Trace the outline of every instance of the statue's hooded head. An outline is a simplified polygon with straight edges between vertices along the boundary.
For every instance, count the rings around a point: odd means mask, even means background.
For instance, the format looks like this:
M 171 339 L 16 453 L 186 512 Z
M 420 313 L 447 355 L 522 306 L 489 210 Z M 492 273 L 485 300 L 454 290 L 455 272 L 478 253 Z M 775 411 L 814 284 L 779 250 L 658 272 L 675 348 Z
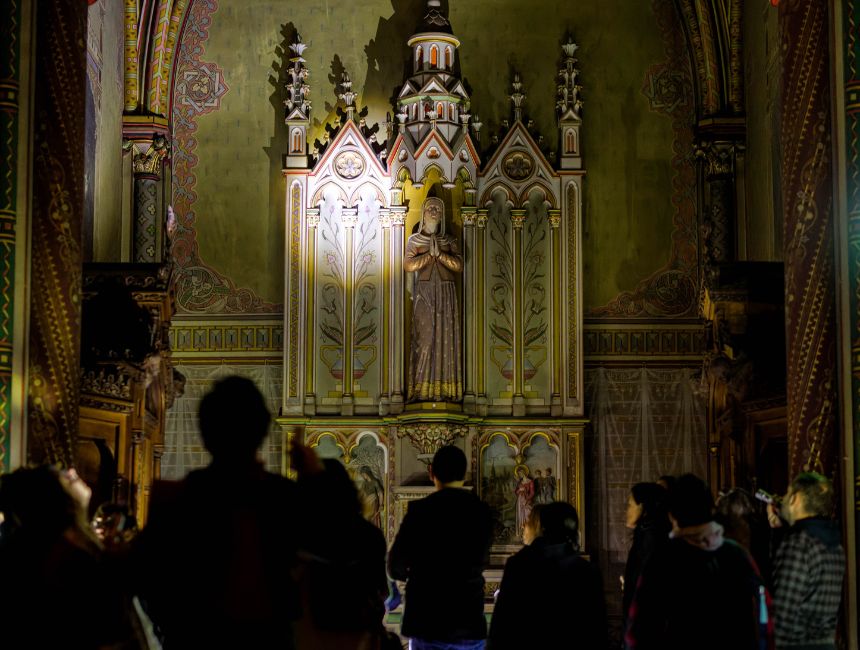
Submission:
M 439 197 L 430 197 L 423 203 L 420 232 L 427 235 L 444 235 L 445 231 L 445 209 L 444 202 Z

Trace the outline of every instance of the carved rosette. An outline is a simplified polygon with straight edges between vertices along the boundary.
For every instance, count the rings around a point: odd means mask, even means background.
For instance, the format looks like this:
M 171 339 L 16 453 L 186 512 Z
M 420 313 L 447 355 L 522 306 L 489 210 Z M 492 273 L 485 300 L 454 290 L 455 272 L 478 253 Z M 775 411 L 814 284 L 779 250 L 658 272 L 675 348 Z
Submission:
M 464 425 L 441 423 L 405 424 L 398 428 L 397 435 L 401 438 L 408 438 L 413 447 L 422 455 L 427 455 L 431 456 L 442 447 L 453 443 L 456 438 L 465 437 L 468 432 L 468 427 Z

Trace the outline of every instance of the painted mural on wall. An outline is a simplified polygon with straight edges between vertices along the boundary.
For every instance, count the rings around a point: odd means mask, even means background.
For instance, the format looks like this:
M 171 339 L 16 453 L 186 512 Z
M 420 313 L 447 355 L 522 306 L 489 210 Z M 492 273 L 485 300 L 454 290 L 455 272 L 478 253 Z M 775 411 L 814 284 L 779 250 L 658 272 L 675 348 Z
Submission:
M 513 390 L 513 359 L 514 331 L 512 306 L 513 294 L 513 270 L 512 227 L 509 208 L 504 193 L 495 193 L 487 227 L 489 271 L 487 298 L 487 319 L 489 331 L 488 344 L 488 357 L 495 372 L 489 373 L 487 380 L 488 392 L 497 403 L 510 403 Z
M 526 399 L 536 399 L 545 400 L 549 393 L 548 359 L 549 351 L 548 338 L 551 316 L 549 309 L 549 275 L 548 262 L 550 258 L 549 224 L 546 206 L 540 193 L 534 193 L 529 200 L 523 231 L 523 277 L 524 313 L 522 338 L 525 386 L 524 391 Z
M 693 131 L 696 115 L 692 76 L 684 35 L 676 10 L 670 1 L 653 0 L 652 5 L 659 30 L 664 42 L 666 60 L 647 68 L 641 92 L 647 99 L 651 112 L 671 118 L 674 135 L 671 162 L 673 171 L 671 191 L 672 219 L 672 244 L 670 257 L 667 263 L 630 290 L 622 292 L 606 304 L 589 308 L 586 315 L 593 317 L 627 318 L 695 316 L 698 308 L 699 279 L 698 274 L 698 241 L 696 174 Z
M 661 54 L 660 34 L 682 35 L 672 0 L 634 4 L 613 0 L 579 3 L 574 15 L 551 3 L 476 0 L 449 3 L 451 15 L 469 49 L 461 70 L 474 89 L 473 105 L 484 121 L 482 148 L 489 147 L 508 111 L 505 99 L 509 61 L 531 70 L 523 80 L 523 93 L 536 97 L 553 82 L 554 72 L 531 63 L 555 58 L 553 39 L 546 39 L 546 23 L 555 21 L 577 35 L 589 60 L 599 60 L 606 75 L 585 69 L 581 81 L 590 88 L 589 105 L 620 107 L 597 116 L 584 144 L 607 143 L 607 152 L 592 150 L 589 160 L 590 196 L 594 217 L 584 251 L 589 272 L 583 299 L 596 316 L 675 316 L 682 313 L 690 293 L 688 256 L 671 250 L 682 240 L 695 242 L 695 234 L 679 224 L 687 215 L 670 215 L 685 198 L 677 192 L 687 179 L 672 180 L 672 158 L 690 150 L 686 140 L 676 141 L 672 152 L 662 110 L 680 117 L 680 107 L 672 108 L 672 96 L 690 101 L 690 96 L 676 91 L 678 71 L 689 81 L 689 72 L 678 68 L 687 50 L 681 40 Z M 279 70 L 290 55 L 279 52 L 286 34 L 299 27 L 313 47 L 307 57 L 317 85 L 309 141 L 331 139 L 327 130 L 339 107 L 331 95 L 344 67 L 351 71 L 358 103 L 365 103 L 367 128 L 377 128 L 378 143 L 384 142 L 386 112 L 390 112 L 390 91 L 410 53 L 405 44 L 420 16 L 422 2 L 392 4 L 387 0 L 373 0 L 360 7 L 336 0 L 321 24 L 308 6 L 292 7 L 286 25 L 280 2 L 248 4 L 231 0 L 193 2 L 178 51 L 188 38 L 199 67 L 222 72 L 219 82 L 230 89 L 218 102 L 217 118 L 186 115 L 180 130 L 195 124 L 193 148 L 183 147 L 180 156 L 194 156 L 192 192 L 205 196 L 206 214 L 200 213 L 201 204 L 177 212 L 187 241 L 189 274 L 180 309 L 209 313 L 271 313 L 281 308 L 274 277 L 284 252 L 273 245 L 254 246 L 248 258 L 227 246 L 232 236 L 254 231 L 253 240 L 275 241 L 284 201 L 272 195 L 280 182 L 281 156 L 290 137 L 280 114 L 282 96 L 276 92 L 260 103 L 260 86 L 267 77 L 277 86 Z M 537 130 L 555 150 L 553 102 L 533 102 L 529 109 Z M 621 288 L 671 256 L 672 263 L 646 283 L 611 301 Z M 636 246 L 626 245 L 609 257 L 604 244 L 623 230 Z M 671 62 L 671 74 L 651 74 L 646 64 L 662 57 Z M 525 158 L 515 156 L 508 162 L 513 174 L 524 174 Z M 351 11 L 349 34 L 340 29 L 341 6 Z M 248 70 L 248 83 L 230 83 L 233 69 Z M 236 219 L 243 207 L 254 205 L 253 223 Z M 671 186 L 676 188 L 675 208 L 665 200 Z M 216 65 L 207 62 L 206 52 L 217 52 Z M 642 29 L 656 21 L 660 29 Z M 200 174 L 199 156 L 207 173 Z M 222 244 L 215 233 L 226 233 Z M 629 63 L 643 61 L 640 70 Z M 617 16 L 610 25 L 604 16 Z M 177 90 L 183 75 L 176 75 Z
M 219 6 L 218 0 L 194 0 L 187 16 L 187 21 L 176 64 L 173 116 L 173 209 L 176 216 L 176 229 L 171 251 L 177 268 L 176 292 L 178 311 L 192 313 L 276 313 L 282 311 L 282 305 L 265 301 L 256 294 L 252 288 L 239 287 L 229 278 L 204 260 L 197 239 L 198 216 L 194 207 L 197 196 L 197 140 L 195 136 L 199 118 L 220 109 L 222 99 L 229 90 L 224 69 L 216 63 L 203 60 L 208 34 Z
M 308 445 L 315 450 L 320 458 L 337 460 L 344 465 L 355 484 L 361 501 L 365 518 L 385 532 L 387 524 L 387 513 L 388 509 L 386 488 L 388 476 L 388 452 L 384 442 L 377 433 L 370 431 L 324 431 L 312 432 L 307 437 Z
M 515 434 L 498 432 L 490 434 L 480 449 L 478 487 L 480 496 L 490 507 L 493 513 L 494 527 L 493 534 L 494 544 L 504 546 L 521 544 L 523 528 L 534 506 L 551 502 L 562 498 L 560 482 L 560 460 L 558 444 L 548 433 L 539 432 L 523 435 L 521 439 Z

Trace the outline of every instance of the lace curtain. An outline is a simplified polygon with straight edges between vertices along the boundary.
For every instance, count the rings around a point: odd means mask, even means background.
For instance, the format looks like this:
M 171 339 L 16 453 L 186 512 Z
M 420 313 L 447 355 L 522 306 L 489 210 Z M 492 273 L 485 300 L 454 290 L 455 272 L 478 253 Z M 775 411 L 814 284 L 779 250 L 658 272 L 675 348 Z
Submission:
M 211 460 L 200 439 L 197 414 L 200 401 L 216 380 L 229 375 L 241 375 L 254 381 L 265 397 L 270 411 L 274 416 L 278 415 L 282 397 L 282 365 L 221 364 L 217 365 L 180 365 L 176 368 L 186 376 L 185 394 L 176 400 L 173 406 L 166 414 L 165 431 L 165 448 L 161 464 L 161 478 L 166 479 L 180 479 L 193 469 L 206 466 Z M 279 428 L 273 425 L 269 436 L 264 441 L 260 456 L 269 471 L 280 472 L 282 463 L 282 443 L 283 435 Z
M 597 536 L 590 545 L 599 549 L 604 570 L 610 573 L 604 578 L 618 580 L 614 575 L 626 560 L 631 535 L 625 526 L 625 513 L 628 494 L 632 485 L 641 481 L 653 481 L 663 474 L 676 475 L 691 472 L 704 478 L 706 474 L 706 431 L 704 402 L 697 393 L 699 369 L 643 369 L 617 369 L 597 368 L 587 374 L 589 414 L 592 424 L 591 455 L 594 474 L 590 477 L 591 534 Z

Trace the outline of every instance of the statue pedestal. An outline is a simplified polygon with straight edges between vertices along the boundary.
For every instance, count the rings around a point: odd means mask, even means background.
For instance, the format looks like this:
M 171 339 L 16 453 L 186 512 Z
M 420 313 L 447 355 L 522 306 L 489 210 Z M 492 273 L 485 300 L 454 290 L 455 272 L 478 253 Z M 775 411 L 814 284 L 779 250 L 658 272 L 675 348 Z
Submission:
M 414 402 L 406 405 L 404 411 L 409 414 L 418 412 L 430 414 L 441 413 L 462 413 L 464 409 L 460 403 L 448 402 Z

